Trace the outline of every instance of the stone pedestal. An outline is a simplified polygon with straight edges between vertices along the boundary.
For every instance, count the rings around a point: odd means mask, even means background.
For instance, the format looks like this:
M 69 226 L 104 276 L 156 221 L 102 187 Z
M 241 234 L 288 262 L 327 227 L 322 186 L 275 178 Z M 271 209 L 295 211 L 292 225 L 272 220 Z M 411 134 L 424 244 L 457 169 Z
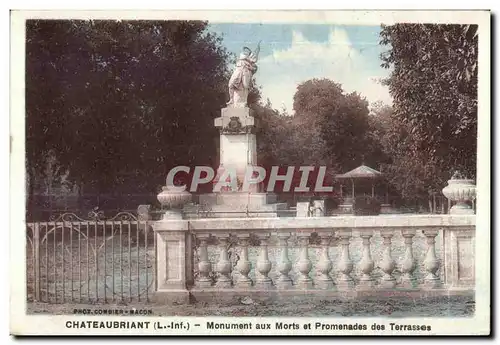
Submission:
M 165 210 L 161 220 L 154 223 L 153 229 L 157 238 L 156 256 L 157 260 L 157 285 L 155 297 L 156 301 L 160 303 L 171 302 L 178 302 L 185 303 L 189 301 L 189 292 L 186 285 L 192 285 L 194 280 L 193 273 L 193 263 L 192 240 L 187 221 L 183 220 L 182 207 L 192 199 L 192 195 L 188 192 L 172 188 L 172 186 L 165 186 L 158 195 L 157 199 Z
M 264 203 L 260 204 L 247 201 L 253 198 L 259 199 L 265 193 L 246 193 L 230 192 L 228 193 L 221 193 L 214 197 L 214 194 L 200 195 L 200 204 L 194 204 L 186 205 L 183 210 L 183 216 L 187 219 L 220 218 L 270 218 L 288 216 L 288 207 L 287 203 L 266 203 L 263 197 Z M 226 203 L 227 198 L 218 198 L 218 196 L 228 196 L 234 194 L 235 201 Z
M 213 205 L 226 205 L 232 208 L 238 208 L 242 206 L 246 207 L 247 206 L 255 208 L 268 204 L 276 203 L 277 199 L 276 195 L 272 193 L 259 193 L 237 192 L 228 192 L 224 193 L 211 193 L 200 195 L 199 200 L 200 204 Z
M 241 192 L 222 192 L 220 193 L 212 193 L 200 195 L 199 200 L 200 205 L 194 205 L 184 208 L 184 214 L 189 218 L 196 218 L 197 215 L 208 218 L 225 218 L 258 217 L 276 217 L 281 215 L 282 211 L 287 210 L 287 203 L 276 203 L 276 195 L 269 193 Z
M 449 289 L 459 289 L 470 288 L 475 285 L 475 230 L 468 227 L 463 228 L 447 229 L 444 232 L 443 247 L 444 245 L 444 263 L 443 268 L 445 271 L 445 279 L 444 284 Z
M 243 181 L 247 168 L 257 164 L 257 147 L 255 131 L 255 120 L 249 108 L 245 107 L 239 108 L 229 107 L 221 109 L 221 117 L 215 119 L 214 124 L 220 131 L 220 163 L 218 171 L 218 175 L 215 180 L 218 181 L 219 175 L 227 169 L 234 169 L 239 180 Z
M 296 217 L 310 217 L 310 203 L 308 202 L 297 202 L 296 207 Z
M 243 185 L 246 178 L 246 174 L 253 171 L 253 167 L 257 167 L 257 145 L 255 131 L 255 120 L 248 107 L 230 107 L 221 109 L 221 117 L 215 119 L 214 124 L 220 130 L 220 162 L 214 182 L 214 188 L 221 179 L 225 180 L 236 177 L 238 181 L 220 190 L 216 189 L 214 193 L 199 195 L 199 205 L 194 205 L 184 210 L 187 218 L 205 218 L 276 217 L 280 215 L 280 211 L 287 208 L 287 203 L 276 203 L 277 199 L 273 193 L 262 193 L 257 183 L 249 183 L 246 190 Z
M 157 286 L 155 298 L 158 302 L 169 302 L 174 301 L 186 304 L 189 300 L 189 292 L 187 288 L 187 284 L 193 281 L 192 272 L 193 265 L 192 260 L 193 255 L 191 247 L 190 235 L 188 231 L 188 222 L 185 220 L 175 219 L 164 219 L 154 223 L 155 236 L 157 236 L 157 270 L 156 274 L 157 278 Z

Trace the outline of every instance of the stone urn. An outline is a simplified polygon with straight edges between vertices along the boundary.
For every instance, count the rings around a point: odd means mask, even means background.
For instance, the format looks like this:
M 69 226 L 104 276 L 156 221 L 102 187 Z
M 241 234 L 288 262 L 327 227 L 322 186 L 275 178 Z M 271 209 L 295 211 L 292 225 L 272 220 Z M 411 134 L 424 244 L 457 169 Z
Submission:
M 445 196 L 451 201 L 457 202 L 454 206 L 449 209 L 449 214 L 474 214 L 474 210 L 469 203 L 476 199 L 476 187 L 473 179 L 467 179 L 462 175 L 458 172 L 455 172 L 450 180 L 448 180 L 448 184 L 442 191 Z
M 182 209 L 187 203 L 191 202 L 192 198 L 192 194 L 187 191 L 183 191 L 171 188 L 164 186 L 161 191 L 157 197 L 158 200 L 162 206 L 166 210 L 163 216 L 163 220 L 172 219 L 182 219 Z

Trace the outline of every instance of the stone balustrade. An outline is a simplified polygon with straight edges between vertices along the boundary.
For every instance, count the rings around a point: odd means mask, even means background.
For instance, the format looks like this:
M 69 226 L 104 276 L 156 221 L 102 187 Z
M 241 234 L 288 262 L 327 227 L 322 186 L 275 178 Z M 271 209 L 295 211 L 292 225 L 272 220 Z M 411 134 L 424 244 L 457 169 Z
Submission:
M 277 298 L 295 296 L 319 298 L 391 295 L 405 295 L 416 297 L 468 293 L 474 292 L 474 262 L 475 215 L 381 215 L 376 216 L 256 218 L 164 219 L 155 223 L 154 227 L 158 237 L 157 256 L 157 285 L 156 298 L 161 301 L 176 301 L 186 302 L 193 298 L 209 300 L 242 296 L 254 298 Z

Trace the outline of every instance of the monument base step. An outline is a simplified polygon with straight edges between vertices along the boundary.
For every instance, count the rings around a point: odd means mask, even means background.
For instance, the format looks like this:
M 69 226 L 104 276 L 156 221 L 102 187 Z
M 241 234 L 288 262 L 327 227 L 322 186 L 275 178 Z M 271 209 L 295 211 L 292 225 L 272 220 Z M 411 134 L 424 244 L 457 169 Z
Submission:
M 215 193 L 203 194 L 199 196 L 199 203 L 202 205 L 221 205 L 233 207 L 237 207 L 242 206 L 246 208 L 247 204 L 250 207 L 277 203 L 277 197 L 274 193 L 238 192 L 226 192 L 224 193 Z
M 200 197 L 200 204 L 192 205 L 185 205 L 183 212 L 186 219 L 201 218 L 239 218 L 272 217 L 277 217 L 289 215 L 287 203 L 265 203 L 266 193 L 256 193 L 250 194 L 250 198 L 247 199 L 248 194 L 240 194 L 240 199 L 236 196 L 227 198 L 225 194 L 222 198 L 210 198 L 215 195 L 203 195 L 204 199 Z M 226 204 L 218 204 L 214 202 L 221 202 L 221 200 L 226 201 Z

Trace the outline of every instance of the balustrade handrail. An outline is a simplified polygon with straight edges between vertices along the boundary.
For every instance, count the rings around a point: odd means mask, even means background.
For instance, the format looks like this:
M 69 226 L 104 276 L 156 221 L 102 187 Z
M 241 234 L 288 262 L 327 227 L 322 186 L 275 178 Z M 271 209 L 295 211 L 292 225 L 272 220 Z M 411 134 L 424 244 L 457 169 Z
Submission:
M 36 224 L 41 224 L 49 226 L 59 226 L 80 225 L 121 225 L 119 224 L 126 225 L 128 224 L 135 225 L 151 224 L 155 221 L 149 220 L 78 220 L 76 221 L 62 220 L 60 221 L 41 221 L 27 222 L 26 225 L 28 226 L 32 226 Z
M 384 229 L 427 228 L 448 229 L 452 228 L 458 230 L 475 228 L 475 215 L 399 215 L 395 216 L 391 215 L 380 215 L 376 216 L 364 216 L 360 217 L 346 216 L 318 217 L 301 217 L 247 218 L 227 218 L 172 220 L 164 220 L 159 222 L 170 222 L 172 225 L 171 230 L 182 231 L 245 231 L 268 230 L 304 229 L 338 229 L 351 229 L 355 230 L 366 229 Z

